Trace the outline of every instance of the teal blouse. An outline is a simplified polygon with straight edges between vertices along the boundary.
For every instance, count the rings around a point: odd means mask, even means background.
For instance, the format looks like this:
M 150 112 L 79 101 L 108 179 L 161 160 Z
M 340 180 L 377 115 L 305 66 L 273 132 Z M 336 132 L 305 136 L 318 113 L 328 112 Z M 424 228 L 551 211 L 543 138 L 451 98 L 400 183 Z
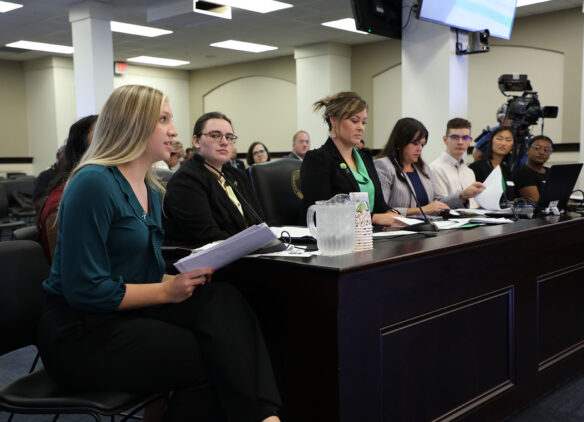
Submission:
M 352 154 L 357 166 L 357 171 L 350 169 L 359 186 L 361 192 L 368 192 L 370 210 L 374 210 L 375 192 L 375 188 L 373 183 L 369 175 L 366 167 L 361 157 L 353 147 L 353 152 Z
M 149 216 L 145 213 L 128 182 L 116 167 L 90 165 L 79 171 L 66 189 L 61 202 L 58 219 L 58 235 L 54 258 L 49 277 L 42 285 L 48 293 L 64 296 L 71 308 L 86 312 L 103 313 L 115 311 L 123 298 L 126 290 L 126 283 L 156 283 L 161 281 L 165 267 L 160 248 L 163 238 L 161 222 L 161 211 L 162 197 L 161 192 L 148 187 Z

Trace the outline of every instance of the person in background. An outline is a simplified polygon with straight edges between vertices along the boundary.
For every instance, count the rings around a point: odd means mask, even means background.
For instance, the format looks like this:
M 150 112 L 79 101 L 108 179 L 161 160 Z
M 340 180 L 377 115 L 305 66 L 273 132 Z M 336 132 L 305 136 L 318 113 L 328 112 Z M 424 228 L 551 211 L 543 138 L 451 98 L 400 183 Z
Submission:
M 293 139 L 292 152 L 283 158 L 303 160 L 307 151 L 310 150 L 310 136 L 306 131 L 300 130 L 294 134 Z
M 540 135 L 532 138 L 528 144 L 527 157 L 527 163 L 517 171 L 513 177 L 515 188 L 515 192 L 521 197 L 530 199 L 537 204 L 542 189 L 549 175 L 549 167 L 544 166 L 550 157 L 553 151 L 553 142 L 548 136 Z
M 380 183 L 371 157 L 356 148 L 362 138 L 367 120 L 367 103 L 355 92 L 340 92 L 314 102 L 314 112 L 324 108 L 324 119 L 329 129 L 329 137 L 322 147 L 307 152 L 302 164 L 300 177 L 303 196 L 304 214 L 309 206 L 320 200 L 327 200 L 338 194 L 348 194 L 352 192 L 367 192 L 372 216 L 372 224 L 389 226 L 393 224 L 396 213 L 391 210 L 383 200 Z
M 71 172 L 78 164 L 91 143 L 95 126 L 98 116 L 96 115 L 90 115 L 79 120 L 70 127 L 69 133 L 64 147 L 64 151 L 57 164 L 55 176 L 49 185 L 48 190 L 49 194 L 41 207 L 37 225 L 42 246 L 49 262 L 52 262 L 58 230 L 57 219 L 57 215 L 66 182 L 69 177 Z
M 476 138 L 474 147 L 472 153 L 474 161 L 478 161 L 482 159 L 487 152 L 488 144 L 492 136 L 493 132 L 501 126 L 511 126 L 513 121 L 507 117 L 507 105 L 508 104 L 504 103 L 497 109 L 496 113 L 496 117 L 498 125 L 484 129 L 482 133 Z
M 512 160 L 514 145 L 514 134 L 513 129 L 509 126 L 501 126 L 493 131 L 491 139 L 488 144 L 486 156 L 480 160 L 473 162 L 469 166 L 475 174 L 476 181 L 483 182 L 498 165 L 501 169 L 502 175 L 503 192 L 500 203 L 505 208 L 515 197 L 514 184 L 511 177 L 511 173 L 508 163 Z
M 258 164 L 270 161 L 271 159 L 269 151 L 263 143 L 259 142 L 253 142 L 248 149 L 248 151 L 246 160 L 248 165 L 250 166 L 254 164 Z
M 184 162 L 189 160 L 195 153 L 196 152 L 194 148 L 193 147 L 189 147 L 185 149 L 186 154 L 183 161 L 182 160 L 181 165 L 185 163 Z
M 166 245 L 196 247 L 215 241 L 225 239 L 243 230 L 249 226 L 260 222 L 256 215 L 263 219 L 263 214 L 246 173 L 228 165 L 236 139 L 230 119 L 222 113 L 212 112 L 203 115 L 197 119 L 193 132 L 193 144 L 198 152 L 174 174 L 168 183 L 164 203 L 165 218 L 164 223 Z
M 243 161 L 238 159 L 237 158 L 237 150 L 234 143 L 231 146 L 231 157 L 229 161 L 228 160 L 228 164 L 235 168 L 242 169 L 240 170 L 245 170 L 245 165 Z
M 465 163 L 465 157 L 469 146 L 472 141 L 471 132 L 471 122 L 462 118 L 454 118 L 448 121 L 446 129 L 446 135 L 442 138 L 447 149 L 441 155 L 430 164 L 433 178 L 434 198 L 440 200 L 458 195 L 460 201 L 460 205 L 467 207 L 477 208 L 478 206 L 473 199 L 477 194 L 483 191 L 485 187 L 482 183 L 476 182 L 474 173 Z M 459 207 L 454 204 L 457 209 Z
M 172 140 L 172 150 L 170 156 L 168 160 L 161 160 L 154 164 L 154 168 L 160 168 L 168 170 L 175 171 L 178 167 L 181 160 L 185 158 L 186 154 L 183 146 L 181 142 L 177 140 Z
M 56 153 L 56 160 L 51 166 L 39 173 L 39 174 L 35 179 L 34 183 L 32 196 L 32 200 L 38 211 L 46 199 L 48 193 L 48 189 L 49 185 L 54 178 L 57 172 L 57 167 L 60 159 L 64 151 L 65 145 L 59 147 Z
M 172 391 L 166 407 L 165 421 L 202 421 L 278 422 L 279 396 L 261 331 L 254 314 L 239 292 L 230 283 L 210 283 L 213 268 L 202 268 L 174 276 L 165 274 L 161 250 L 162 238 L 161 210 L 163 190 L 153 173 L 152 166 L 156 161 L 168 159 L 172 150 L 171 141 L 177 134 L 167 97 L 161 92 L 147 86 L 127 85 L 115 89 L 104 105 L 96 125 L 94 138 L 81 163 L 73 170 L 64 193 L 59 214 L 59 232 L 55 254 L 49 277 L 43 284 L 44 304 L 39 324 L 37 345 L 46 370 L 57 384 L 71 391 L 110 391 L 113 386 L 120 391 L 147 393 Z

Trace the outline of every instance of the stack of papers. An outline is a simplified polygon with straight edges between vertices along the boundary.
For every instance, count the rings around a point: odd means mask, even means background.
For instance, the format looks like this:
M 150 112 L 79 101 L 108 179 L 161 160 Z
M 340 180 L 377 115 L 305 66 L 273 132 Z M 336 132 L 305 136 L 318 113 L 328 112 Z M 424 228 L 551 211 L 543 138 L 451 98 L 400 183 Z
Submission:
M 194 250 L 192 254 L 177 261 L 174 265 L 178 271 L 182 273 L 201 268 L 212 268 L 216 270 L 223 267 L 256 250 L 263 247 L 276 239 L 276 237 L 265 223 L 252 226 L 241 232 L 225 240 L 211 244 L 199 249 Z

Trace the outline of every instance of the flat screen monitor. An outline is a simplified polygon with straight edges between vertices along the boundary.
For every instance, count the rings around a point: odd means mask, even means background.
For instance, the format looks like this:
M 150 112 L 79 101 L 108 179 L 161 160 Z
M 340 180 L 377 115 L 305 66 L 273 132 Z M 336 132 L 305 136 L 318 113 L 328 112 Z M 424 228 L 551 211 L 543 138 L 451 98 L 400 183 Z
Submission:
M 470 31 L 481 31 L 488 29 L 491 36 L 504 39 L 510 39 L 512 27 L 514 19 L 517 0 L 420 0 L 419 9 L 419 18 L 428 21 Z
M 354 17 L 357 29 L 365 32 L 397 39 L 401 39 L 402 35 L 402 0 L 351 0 Z
M 575 164 L 564 164 L 552 165 L 546 182 L 543 186 L 538 203 L 536 205 L 536 210 L 542 210 L 555 204 L 558 210 L 564 210 L 579 176 L 583 163 L 577 163 Z

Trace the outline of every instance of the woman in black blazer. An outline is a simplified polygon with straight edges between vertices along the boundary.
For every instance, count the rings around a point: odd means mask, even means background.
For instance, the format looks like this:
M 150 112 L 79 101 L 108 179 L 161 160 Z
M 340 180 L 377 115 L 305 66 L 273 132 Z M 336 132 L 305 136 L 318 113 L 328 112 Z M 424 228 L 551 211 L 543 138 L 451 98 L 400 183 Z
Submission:
M 372 224 L 377 225 L 391 225 L 394 221 L 393 216 L 398 215 L 390 209 L 384 201 L 379 180 L 372 159 L 370 155 L 355 148 L 362 139 L 367 118 L 367 104 L 359 95 L 353 92 L 341 92 L 316 102 L 313 107 L 315 111 L 324 108 L 324 119 L 328 125 L 330 133 L 329 137 L 323 146 L 315 150 L 307 152 L 301 167 L 301 183 L 303 195 L 303 206 L 305 211 L 318 200 L 327 200 L 337 194 L 363 191 L 369 193 L 369 200 L 372 210 Z
M 196 154 L 182 165 L 168 182 L 164 203 L 165 219 L 164 224 L 166 245 L 196 247 L 213 241 L 225 239 L 260 221 L 263 217 L 263 213 L 251 186 L 249 179 L 244 171 L 226 165 L 231 156 L 233 145 L 237 137 L 233 133 L 231 122 L 225 115 L 215 112 L 203 114 L 195 123 L 193 139 L 193 145 L 198 150 Z M 232 187 L 225 179 L 231 182 Z

